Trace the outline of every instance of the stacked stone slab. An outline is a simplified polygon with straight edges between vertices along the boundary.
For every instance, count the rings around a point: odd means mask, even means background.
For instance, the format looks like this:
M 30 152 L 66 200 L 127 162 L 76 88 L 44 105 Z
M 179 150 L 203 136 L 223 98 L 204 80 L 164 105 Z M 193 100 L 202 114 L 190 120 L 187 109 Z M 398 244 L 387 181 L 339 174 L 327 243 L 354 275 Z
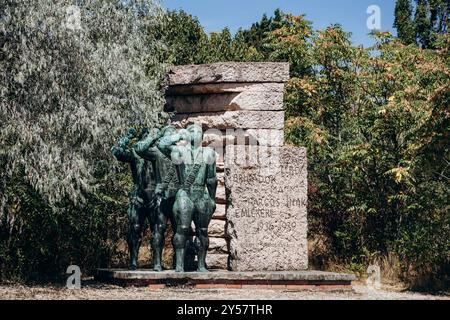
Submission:
M 225 145 L 246 145 L 280 147 L 284 145 L 284 121 L 283 100 L 284 84 L 289 78 L 289 65 L 285 63 L 217 63 L 204 65 L 191 65 L 175 67 L 169 72 L 169 85 L 166 97 L 167 103 L 165 107 L 166 111 L 175 113 L 171 122 L 180 128 L 194 123 L 201 124 L 205 132 L 204 146 L 215 147 L 218 152 L 218 163 L 217 168 L 219 180 L 219 187 L 217 193 L 217 209 L 210 226 L 210 248 L 207 261 L 210 268 L 225 269 L 240 265 L 233 261 L 233 255 L 230 256 L 230 241 L 232 237 L 227 229 L 228 224 L 227 213 L 227 199 L 225 189 Z M 221 152 L 219 146 L 223 146 Z

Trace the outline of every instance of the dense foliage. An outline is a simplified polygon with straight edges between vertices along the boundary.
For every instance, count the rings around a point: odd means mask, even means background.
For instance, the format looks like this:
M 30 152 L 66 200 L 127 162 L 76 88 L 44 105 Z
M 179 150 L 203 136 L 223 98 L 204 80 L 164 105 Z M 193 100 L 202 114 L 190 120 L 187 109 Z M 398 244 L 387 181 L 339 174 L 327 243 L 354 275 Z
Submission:
M 448 33 L 449 27 L 450 0 L 417 0 L 413 2 L 412 0 L 397 0 L 395 10 L 395 20 L 394 25 L 397 29 L 399 38 L 403 43 L 408 45 L 414 43 L 418 44 L 423 48 L 434 48 L 439 35 Z
M 244 32 L 240 30 L 233 37 L 227 27 L 222 32 L 207 34 L 196 18 L 189 14 L 183 11 L 172 11 L 167 14 L 165 21 L 165 27 L 160 36 L 164 38 L 169 50 L 168 55 L 168 61 L 175 65 L 208 63 L 220 61 L 256 61 L 260 59 L 258 51 L 248 45 L 246 41 Z
M 131 125 L 154 125 L 163 119 L 165 64 L 161 61 L 165 47 L 162 41 L 148 36 L 148 29 L 161 29 L 164 22 L 164 11 L 153 2 L 143 1 L 92 0 L 78 1 L 78 7 L 71 6 L 74 1 L 20 1 L 0 0 L 0 25 L 0 156 L 1 166 L 0 179 L 0 277 L 7 272 L 27 279 L 46 275 L 55 276 L 64 271 L 70 260 L 86 268 L 108 262 L 117 240 L 118 225 L 113 222 L 125 218 L 122 211 L 126 204 L 127 178 L 118 180 L 118 165 L 109 150 L 121 131 Z
M 413 46 L 406 47 L 388 35 L 379 34 L 379 44 L 368 50 L 352 47 L 348 37 L 337 25 L 316 34 L 310 41 L 310 57 L 314 72 L 309 76 L 291 79 L 286 90 L 287 138 L 293 144 L 307 146 L 309 151 L 311 237 L 323 240 L 325 259 L 338 259 L 360 268 L 379 259 L 393 254 L 399 257 L 399 267 L 405 280 L 420 285 L 423 280 L 429 285 L 433 279 L 439 284 L 448 275 L 450 258 L 449 169 L 449 84 L 448 43 L 434 51 L 425 51 Z

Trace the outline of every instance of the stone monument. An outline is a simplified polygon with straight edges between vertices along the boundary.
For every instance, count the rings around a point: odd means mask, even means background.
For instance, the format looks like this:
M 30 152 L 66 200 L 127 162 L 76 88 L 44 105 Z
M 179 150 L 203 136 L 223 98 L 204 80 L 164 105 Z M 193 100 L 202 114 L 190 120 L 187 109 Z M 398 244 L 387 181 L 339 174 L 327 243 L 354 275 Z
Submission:
M 225 181 L 228 203 L 227 211 L 228 225 L 228 234 L 230 238 L 230 269 L 238 271 L 251 271 L 306 270 L 308 266 L 307 235 L 307 217 L 306 213 L 307 197 L 307 179 L 306 152 L 305 148 L 283 147 L 228 146 L 226 150 L 225 175 Z
M 217 208 L 210 225 L 210 246 L 207 263 L 210 268 L 226 270 L 233 270 L 234 265 L 230 248 L 233 235 L 229 233 L 230 228 L 228 208 L 232 205 L 226 195 L 225 178 L 225 167 L 226 147 L 236 145 L 240 146 L 247 145 L 267 147 L 284 147 L 284 117 L 283 104 L 284 84 L 289 78 L 289 63 L 237 63 L 231 62 L 202 65 L 193 65 L 174 67 L 169 73 L 169 86 L 167 92 L 167 103 L 165 108 L 167 112 L 176 111 L 172 124 L 180 128 L 195 123 L 200 124 L 204 130 L 204 145 L 213 147 L 217 153 L 217 175 L 219 180 L 216 198 Z
M 135 271 L 100 269 L 96 279 L 115 283 L 147 285 L 154 289 L 163 288 L 167 285 L 188 285 L 198 288 L 266 288 L 291 289 L 350 289 L 353 275 L 308 270 L 307 225 L 307 152 L 305 148 L 284 146 L 284 121 L 283 100 L 284 84 L 289 78 L 289 63 L 236 63 L 232 62 L 203 65 L 191 65 L 174 67 L 168 74 L 169 85 L 166 96 L 166 111 L 175 113 L 171 124 L 179 129 L 195 124 L 203 129 L 203 147 L 208 146 L 216 151 L 216 174 L 218 183 L 215 195 L 216 208 L 208 228 L 209 244 L 206 265 L 212 272 L 190 273 L 154 272 L 146 270 Z

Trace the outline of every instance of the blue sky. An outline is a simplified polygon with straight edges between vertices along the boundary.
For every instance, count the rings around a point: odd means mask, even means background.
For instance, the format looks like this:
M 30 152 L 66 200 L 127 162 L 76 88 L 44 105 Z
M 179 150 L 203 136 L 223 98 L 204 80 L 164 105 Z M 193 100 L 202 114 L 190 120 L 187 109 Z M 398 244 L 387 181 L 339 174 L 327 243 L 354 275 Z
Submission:
M 306 14 L 306 18 L 314 23 L 314 28 L 321 29 L 333 23 L 340 23 L 345 31 L 352 32 L 354 44 L 368 46 L 372 44 L 366 22 L 369 16 L 366 9 L 371 5 L 378 5 L 381 10 L 381 30 L 395 32 L 393 28 L 395 0 L 277 0 L 162 0 L 163 5 L 169 9 L 182 9 L 197 17 L 207 32 L 218 31 L 228 26 L 233 33 L 240 28 L 249 28 L 253 22 L 259 21 L 263 14 L 266 13 L 271 16 L 276 8 L 280 8 L 284 12 L 296 14 Z

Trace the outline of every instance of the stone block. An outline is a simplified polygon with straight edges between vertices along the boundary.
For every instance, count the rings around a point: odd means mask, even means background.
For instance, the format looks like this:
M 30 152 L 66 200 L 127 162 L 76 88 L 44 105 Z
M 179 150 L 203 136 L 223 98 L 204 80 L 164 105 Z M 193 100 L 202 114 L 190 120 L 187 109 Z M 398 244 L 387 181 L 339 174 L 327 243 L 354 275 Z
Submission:
M 212 237 L 209 239 L 210 241 L 208 254 L 227 254 L 228 252 L 228 246 L 227 242 L 225 238 L 214 238 Z
M 219 184 L 216 193 L 216 203 L 219 204 L 225 204 L 226 202 L 226 193 L 225 186 L 221 186 Z
M 239 93 L 250 90 L 257 91 L 255 90 L 264 91 L 280 91 L 278 90 L 284 91 L 284 86 L 279 83 L 211 83 L 209 84 L 190 84 L 169 86 L 166 92 L 166 96 L 179 96 L 183 95 L 187 96 L 192 95 L 223 94 L 230 93 Z
M 204 134 L 203 146 L 209 146 L 216 149 L 217 154 L 223 155 L 224 147 L 228 145 L 252 145 L 273 146 L 278 147 L 284 145 L 284 131 L 277 129 L 236 129 L 218 130 L 214 129 L 205 131 Z
M 217 204 L 217 207 L 215 213 L 214 211 L 213 219 L 226 220 L 226 205 L 224 204 Z
M 166 99 L 165 111 L 169 112 L 188 113 L 199 113 L 225 111 L 247 110 L 266 111 L 279 111 L 283 110 L 283 90 L 284 86 L 281 82 L 277 84 L 271 84 L 271 87 L 260 84 L 256 84 L 252 86 L 248 86 L 247 89 L 241 92 L 232 92 L 217 94 L 207 94 L 187 95 L 167 96 Z
M 208 268 L 212 269 L 216 269 L 227 270 L 228 268 L 228 254 L 212 254 L 208 253 L 206 256 L 206 264 Z
M 273 148 L 266 148 L 250 146 L 227 146 L 225 156 L 225 183 L 229 197 L 227 211 L 228 224 L 227 231 L 230 241 L 230 266 L 233 271 L 252 271 L 267 270 L 271 271 L 292 270 L 303 270 L 308 268 L 307 235 L 307 171 L 306 150 L 302 148 L 289 147 Z
M 226 237 L 226 231 L 225 233 L 226 225 L 226 221 L 222 220 L 214 219 L 212 219 L 209 226 L 208 233 L 210 237 Z
M 176 85 L 195 84 L 226 83 L 260 83 L 286 82 L 289 78 L 289 63 L 268 62 L 219 62 L 219 63 L 196 65 L 186 65 L 173 67 L 168 74 L 169 85 L 172 86 Z
M 225 174 L 223 172 L 219 172 L 218 174 L 217 172 L 217 177 L 219 186 L 225 186 Z
M 173 117 L 172 122 L 173 125 L 184 128 L 191 124 L 201 124 L 204 130 L 213 129 L 277 129 L 282 130 L 284 127 L 284 111 L 223 111 L 225 112 L 197 113 L 183 113 L 177 114 Z

